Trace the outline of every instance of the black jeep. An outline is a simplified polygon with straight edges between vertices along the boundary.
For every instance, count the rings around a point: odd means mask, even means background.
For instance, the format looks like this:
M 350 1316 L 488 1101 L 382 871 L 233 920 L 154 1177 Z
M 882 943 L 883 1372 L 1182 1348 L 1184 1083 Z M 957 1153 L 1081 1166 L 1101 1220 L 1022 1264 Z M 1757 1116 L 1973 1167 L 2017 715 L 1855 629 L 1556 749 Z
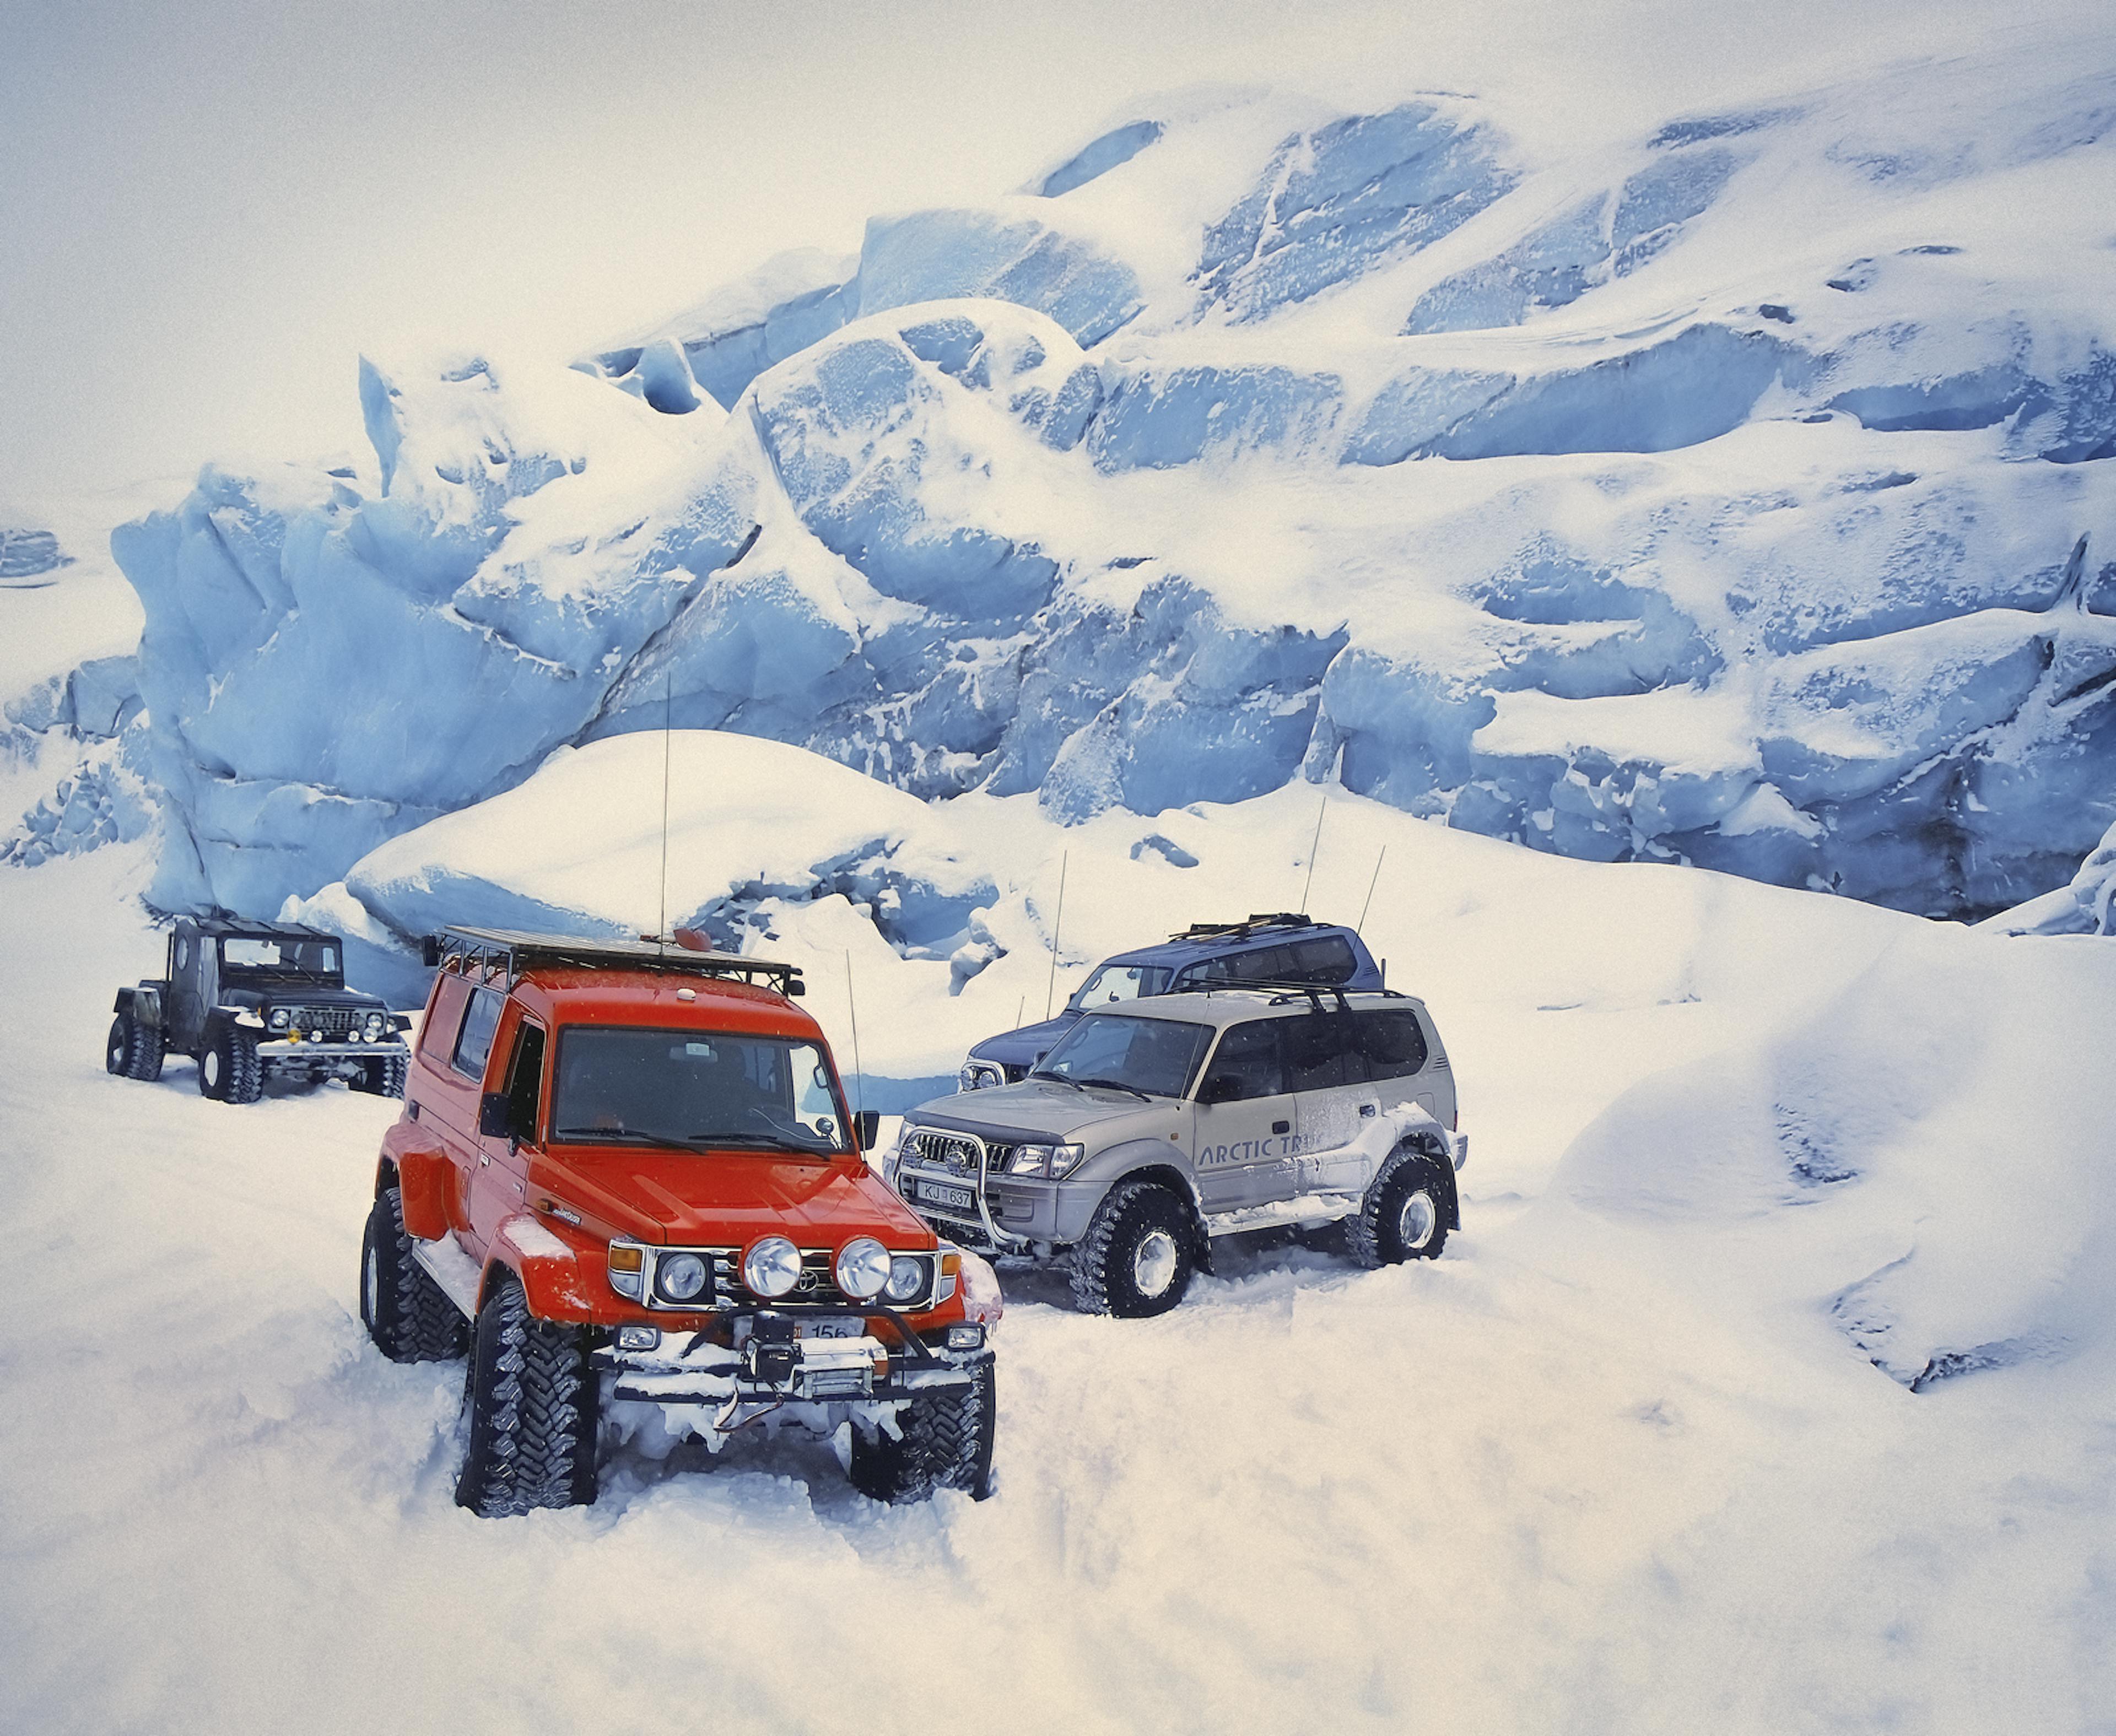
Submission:
M 173 1050 L 196 1059 L 200 1095 L 237 1104 L 257 1101 L 266 1075 L 314 1082 L 343 1077 L 353 1090 L 401 1099 L 406 1075 L 407 1016 L 390 1013 L 381 1000 L 345 986 L 338 938 L 304 925 L 228 919 L 178 921 L 171 935 L 165 978 L 118 990 L 106 1052 L 107 1071 L 142 1082 L 159 1078 L 165 1054 Z

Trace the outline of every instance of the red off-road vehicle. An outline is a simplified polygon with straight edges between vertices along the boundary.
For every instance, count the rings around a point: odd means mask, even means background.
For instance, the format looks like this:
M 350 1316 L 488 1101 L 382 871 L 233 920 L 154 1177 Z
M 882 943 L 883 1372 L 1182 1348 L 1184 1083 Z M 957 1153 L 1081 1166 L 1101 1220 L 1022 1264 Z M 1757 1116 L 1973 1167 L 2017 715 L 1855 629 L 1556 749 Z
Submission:
M 851 1481 L 877 1499 L 919 1499 L 943 1486 L 987 1493 L 996 1417 L 991 1334 L 1002 1306 L 989 1265 L 936 1237 L 862 1161 L 876 1117 L 851 1118 L 821 1030 L 788 998 L 803 991 L 792 967 L 655 942 L 607 942 L 465 928 L 448 930 L 429 950 L 438 967 L 410 1070 L 403 1117 L 384 1135 L 363 1251 L 361 1311 L 375 1344 L 398 1362 L 469 1357 L 465 1397 L 469 1437 L 456 1498 L 488 1517 L 592 1501 L 605 1406 L 646 1403 L 717 1451 L 734 1432 L 769 1415 L 830 1436 L 849 1424 Z

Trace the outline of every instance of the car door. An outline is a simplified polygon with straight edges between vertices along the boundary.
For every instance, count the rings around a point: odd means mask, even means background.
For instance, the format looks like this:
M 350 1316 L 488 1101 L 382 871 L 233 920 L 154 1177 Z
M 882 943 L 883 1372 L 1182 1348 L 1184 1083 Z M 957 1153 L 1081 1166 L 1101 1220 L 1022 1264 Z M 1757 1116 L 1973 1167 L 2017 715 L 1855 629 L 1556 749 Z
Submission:
M 514 1003 L 506 1003 L 494 1032 L 485 1040 L 486 1058 L 481 1091 L 504 1091 L 508 1099 L 507 1132 L 499 1134 L 476 1134 L 477 1163 L 469 1176 L 468 1213 L 472 1236 L 481 1252 L 489 1247 L 499 1224 L 521 1210 L 526 1196 L 528 1155 L 523 1146 L 535 1137 L 546 1046 L 543 1027 Z M 465 1034 L 472 1033 L 471 1017 L 466 1017 Z
M 1279 1035 L 1284 1019 L 1267 1018 L 1230 1026 L 1223 1031 L 1204 1071 L 1193 1119 L 1193 1164 L 1205 1211 L 1224 1212 L 1290 1197 L 1295 1190 L 1295 1100 L 1287 1083 Z
M 449 1224 L 460 1234 L 471 1231 L 471 1183 L 480 1155 L 477 1130 L 479 1095 L 501 996 L 495 989 L 476 987 L 460 976 L 447 974 L 439 980 L 416 1051 L 416 1070 L 407 1089 L 421 1127 L 427 1129 L 450 1159 L 451 1173 L 447 1208 Z
M 1386 1150 L 1375 1150 L 1382 1095 L 1370 1081 L 1359 1040 L 1359 1013 L 1335 1009 L 1312 1012 L 1287 1021 L 1285 1042 L 1290 1083 L 1294 1089 L 1297 1114 L 1300 1192 L 1311 1193 L 1362 1192 Z

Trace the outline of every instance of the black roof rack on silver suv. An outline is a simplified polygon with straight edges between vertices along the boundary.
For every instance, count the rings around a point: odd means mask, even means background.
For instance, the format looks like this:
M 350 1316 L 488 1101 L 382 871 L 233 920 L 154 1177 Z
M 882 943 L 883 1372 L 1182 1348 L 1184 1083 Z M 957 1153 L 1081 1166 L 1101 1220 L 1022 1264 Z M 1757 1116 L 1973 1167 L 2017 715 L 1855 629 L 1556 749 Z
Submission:
M 759 982 L 792 998 L 804 994 L 806 988 L 798 967 L 738 954 L 697 949 L 674 940 L 600 939 L 452 925 L 426 939 L 426 962 L 435 967 L 451 956 L 483 974 L 502 972 L 508 985 L 539 964 L 640 970 Z

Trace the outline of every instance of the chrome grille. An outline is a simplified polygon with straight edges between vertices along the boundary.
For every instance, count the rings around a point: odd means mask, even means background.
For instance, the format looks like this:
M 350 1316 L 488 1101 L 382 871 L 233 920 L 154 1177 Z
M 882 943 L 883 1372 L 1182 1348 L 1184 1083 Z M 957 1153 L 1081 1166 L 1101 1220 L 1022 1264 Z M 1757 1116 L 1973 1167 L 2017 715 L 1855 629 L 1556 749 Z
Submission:
M 366 1017 L 367 1009 L 335 1006 L 332 1007 L 288 1008 L 292 1026 L 306 1033 L 320 1030 L 329 1036 L 346 1036 L 357 1030 Z
M 966 1137 L 937 1130 L 919 1129 L 905 1137 L 904 1155 L 917 1164 L 965 1175 L 974 1174 L 978 1165 L 978 1143 Z M 1016 1144 L 986 1142 L 984 1146 L 987 1173 L 1004 1173 L 1017 1148 Z

